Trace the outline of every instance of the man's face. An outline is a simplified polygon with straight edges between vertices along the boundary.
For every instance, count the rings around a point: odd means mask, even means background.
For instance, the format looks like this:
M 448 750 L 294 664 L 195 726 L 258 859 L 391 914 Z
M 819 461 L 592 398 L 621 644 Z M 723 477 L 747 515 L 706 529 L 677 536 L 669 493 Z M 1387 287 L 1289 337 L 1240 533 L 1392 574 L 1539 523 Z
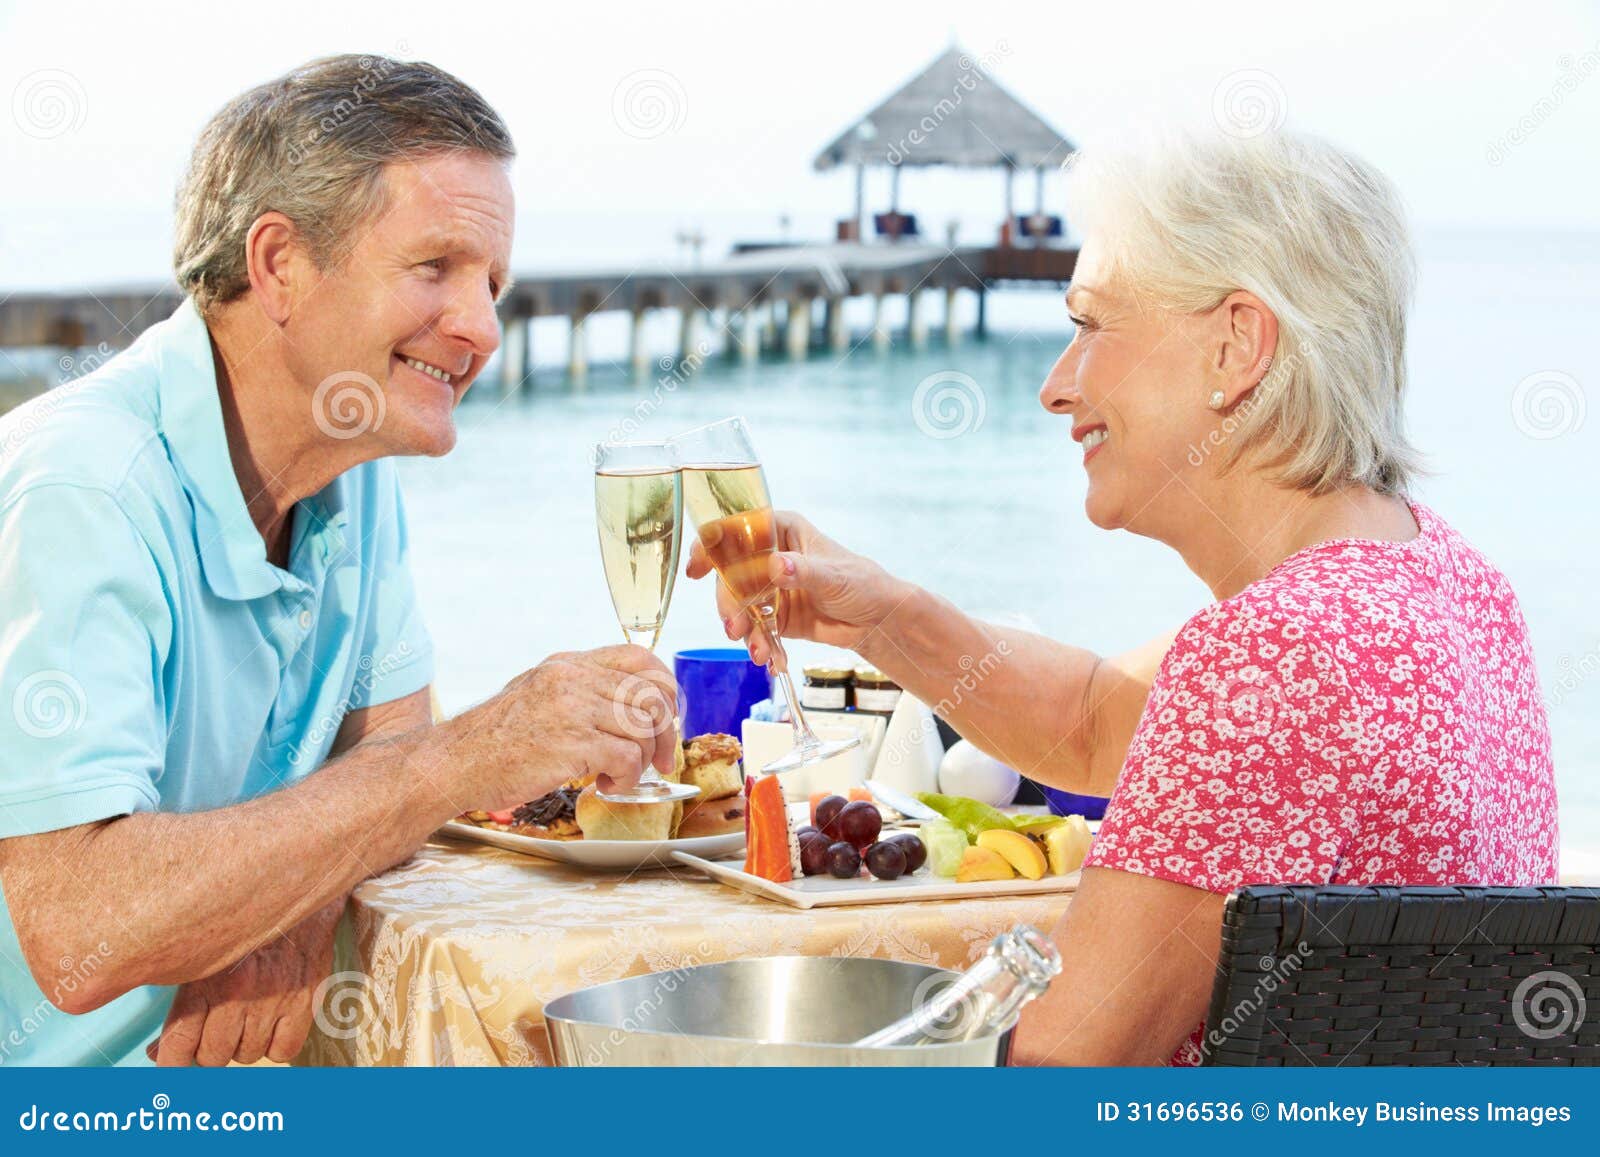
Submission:
M 446 454 L 456 442 L 453 410 L 500 341 L 495 301 L 507 286 L 514 211 L 513 194 L 502 162 L 479 154 L 454 153 L 389 165 L 385 171 L 386 205 L 375 217 L 359 225 L 349 256 L 318 277 L 297 301 L 284 328 L 286 356 L 297 381 L 312 391 L 312 417 L 325 435 L 347 441 L 360 438 L 380 454 Z

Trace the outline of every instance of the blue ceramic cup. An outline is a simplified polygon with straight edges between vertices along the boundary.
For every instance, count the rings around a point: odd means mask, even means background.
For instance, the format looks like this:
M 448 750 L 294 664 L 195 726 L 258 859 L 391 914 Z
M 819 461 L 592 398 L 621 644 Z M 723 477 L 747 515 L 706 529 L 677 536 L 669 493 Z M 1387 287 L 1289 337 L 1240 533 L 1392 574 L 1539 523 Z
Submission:
M 771 696 L 771 681 L 766 669 L 750 661 L 747 651 L 741 648 L 703 648 L 678 651 L 674 657 L 674 674 L 679 686 L 684 739 L 710 733 L 724 733 L 739 737 L 742 725 L 754 704 Z
M 1108 798 L 1071 793 L 1051 787 L 1041 786 L 1048 801 L 1051 813 L 1057 815 L 1068 815 L 1079 814 L 1090 820 L 1102 819 L 1108 803 Z

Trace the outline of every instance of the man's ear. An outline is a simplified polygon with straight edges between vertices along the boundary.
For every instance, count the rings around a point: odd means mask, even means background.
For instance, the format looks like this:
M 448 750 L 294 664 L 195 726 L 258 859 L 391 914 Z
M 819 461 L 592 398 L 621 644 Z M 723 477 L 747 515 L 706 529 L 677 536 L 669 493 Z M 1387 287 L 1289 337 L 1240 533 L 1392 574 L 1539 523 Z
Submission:
M 1262 381 L 1272 364 L 1278 345 L 1278 319 L 1259 297 L 1247 291 L 1240 290 L 1229 294 L 1215 310 L 1220 339 L 1216 364 L 1225 398 L 1225 408 L 1231 409 Z
M 248 232 L 246 242 L 247 270 L 251 287 L 264 312 L 276 324 L 284 324 L 290 315 L 297 293 L 296 277 L 303 274 L 304 265 L 302 240 L 292 220 L 280 212 L 270 211 L 257 218 Z

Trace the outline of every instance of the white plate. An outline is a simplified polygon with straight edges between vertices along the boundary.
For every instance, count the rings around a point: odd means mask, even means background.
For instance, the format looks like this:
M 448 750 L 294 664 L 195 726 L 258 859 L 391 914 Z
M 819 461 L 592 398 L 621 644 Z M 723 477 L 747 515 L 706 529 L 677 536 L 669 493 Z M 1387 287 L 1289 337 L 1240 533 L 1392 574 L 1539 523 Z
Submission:
M 711 859 L 742 852 L 745 846 L 745 834 L 742 830 L 722 835 L 661 841 L 589 840 L 547 840 L 450 821 L 440 829 L 440 833 L 513 851 L 598 870 L 634 870 L 642 868 L 676 866 L 673 854 L 680 851 Z
M 748 873 L 733 864 L 713 863 L 686 850 L 675 853 L 676 860 L 732 887 L 798 908 L 990 897 L 1022 896 L 1075 891 L 1080 873 L 1045 877 L 1036 881 L 1021 878 L 999 881 L 978 881 L 963 883 L 931 875 L 925 866 L 913 875 L 890 881 L 864 877 L 843 880 L 828 876 L 812 876 L 780 884 Z

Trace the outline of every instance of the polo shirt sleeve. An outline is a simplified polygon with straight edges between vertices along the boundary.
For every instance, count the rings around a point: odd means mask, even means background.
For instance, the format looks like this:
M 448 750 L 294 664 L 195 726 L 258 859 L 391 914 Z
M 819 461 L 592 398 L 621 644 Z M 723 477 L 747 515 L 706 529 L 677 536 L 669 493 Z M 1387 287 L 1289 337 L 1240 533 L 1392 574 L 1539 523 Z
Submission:
M 349 700 L 351 710 L 376 706 L 408 696 L 432 685 L 434 664 L 433 647 L 420 610 L 411 573 L 408 533 L 400 485 L 391 461 L 379 460 L 377 522 L 365 545 L 366 563 L 374 585 L 362 631 L 357 675 Z
M 56 830 L 135 812 L 156 810 L 165 746 L 160 670 L 171 639 L 170 611 L 156 564 L 145 541 L 109 491 L 53 482 L 24 491 L 0 509 L 0 838 Z
M 1206 609 L 1185 624 L 1159 669 L 1086 865 L 1118 869 L 1224 894 L 1254 883 L 1328 884 L 1354 836 L 1366 791 L 1357 735 L 1348 734 L 1347 721 L 1353 717 L 1351 681 L 1336 641 L 1319 634 L 1313 623 L 1247 596 Z

